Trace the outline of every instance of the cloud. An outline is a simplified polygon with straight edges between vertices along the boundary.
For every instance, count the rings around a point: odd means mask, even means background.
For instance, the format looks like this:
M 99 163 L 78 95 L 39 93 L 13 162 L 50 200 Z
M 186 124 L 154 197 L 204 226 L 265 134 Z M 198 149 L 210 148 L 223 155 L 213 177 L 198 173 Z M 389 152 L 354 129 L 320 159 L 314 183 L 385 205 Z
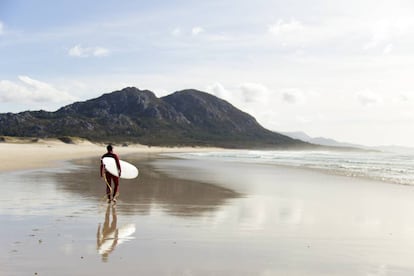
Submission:
M 99 47 L 95 47 L 92 52 L 92 55 L 98 57 L 108 56 L 109 54 L 109 50 L 105 48 Z
M 275 23 L 268 26 L 268 33 L 278 42 L 285 47 L 294 46 L 298 46 L 302 47 L 310 43 L 315 43 L 320 42 L 321 39 L 326 40 L 328 36 L 324 27 L 315 28 L 311 28 L 308 26 L 306 26 L 301 22 L 292 18 L 290 21 L 285 21 L 284 19 L 280 19 Z
M 108 56 L 110 52 L 108 49 L 101 47 L 83 47 L 79 44 L 69 49 L 68 54 L 73 57 L 101 57 Z
M 306 99 L 302 91 L 296 88 L 287 88 L 289 89 L 284 89 L 282 92 L 282 100 L 287 103 L 292 104 L 301 104 L 305 102 L 306 100 Z
M 205 31 L 202 27 L 198 26 L 194 27 L 193 27 L 191 31 L 192 35 L 196 36 Z
M 269 103 L 270 91 L 267 87 L 262 84 L 258 83 L 244 83 L 235 87 L 230 90 L 226 89 L 221 83 L 215 82 L 207 87 L 206 91 L 218 97 L 226 100 L 239 107 L 244 108 L 248 108 L 254 106 L 261 105 Z
M 0 20 L 0 35 L 2 35 L 4 31 L 4 26 L 2 22 Z
M 390 43 L 386 45 L 383 51 L 383 54 L 386 55 L 391 53 L 393 49 L 393 45 L 394 44 Z
M 364 106 L 369 106 L 378 104 L 382 102 L 382 98 L 378 95 L 369 90 L 364 90 L 357 93 L 356 92 L 356 97 L 359 102 Z
M 303 124 L 307 124 L 313 121 L 309 118 L 301 115 L 297 115 L 295 118 L 295 120 L 299 123 Z
M 224 88 L 224 87 L 221 83 L 217 82 L 216 82 L 212 84 L 208 86 L 207 85 L 206 91 L 220 98 L 227 99 L 229 98 L 230 92 Z
M 306 20 L 306 18 L 278 19 L 267 26 L 267 33 L 272 40 L 277 42 L 284 47 L 295 47 L 306 48 L 309 46 L 319 46 L 313 49 L 322 49 L 327 53 L 337 51 L 340 49 L 352 53 L 354 50 L 355 45 L 362 45 L 362 49 L 366 51 L 377 49 L 384 54 L 391 54 L 393 48 L 397 43 L 402 45 L 401 42 L 412 43 L 414 19 L 404 16 L 397 18 L 386 16 L 378 20 L 369 17 L 361 18 L 355 18 L 347 16 L 342 16 L 334 17 L 329 15 L 318 20 Z
M 267 102 L 269 95 L 269 90 L 265 85 L 258 83 L 245 83 L 239 86 L 242 93 L 243 100 L 248 103 L 257 102 Z
M 174 37 L 181 37 L 179 36 L 185 37 L 192 36 L 194 37 L 199 35 L 204 32 L 205 32 L 205 29 L 199 26 L 196 26 L 189 29 L 184 28 L 176 27 L 170 31 L 170 34 Z
M 370 32 L 370 40 L 364 44 L 363 49 L 368 50 L 373 49 L 379 47 L 385 47 L 383 51 L 384 55 L 390 53 L 392 49 L 392 41 L 396 40 L 400 40 L 405 37 L 412 37 L 412 28 L 414 25 L 414 20 L 410 18 L 406 17 L 402 17 L 397 19 L 384 19 L 370 23 L 373 25 L 367 30 Z
M 375 25 L 372 29 L 371 32 L 372 32 L 370 41 L 364 45 L 364 50 L 372 49 L 377 47 L 377 46 L 390 38 L 392 34 L 390 22 L 386 20 L 382 20 L 375 23 Z
M 0 80 L 0 102 L 15 102 L 19 103 L 23 102 L 30 103 L 42 103 L 51 102 L 56 103 L 73 101 L 78 99 L 65 91 L 57 89 L 50 84 L 33 79 L 27 76 L 20 76 L 17 78 L 21 81 L 17 83 L 7 80 Z
M 182 30 L 181 29 L 177 27 L 178 28 L 173 29 L 171 32 L 172 35 L 175 36 L 180 36 L 182 34 Z
M 288 22 L 286 22 L 282 19 L 278 20 L 275 24 L 273 24 L 268 27 L 268 31 L 272 34 L 278 36 L 300 32 L 301 32 L 305 29 L 303 25 L 300 21 L 293 19 L 292 19 Z
M 403 104 L 408 103 L 410 102 L 410 98 L 409 93 L 401 93 L 398 95 L 394 96 L 392 100 L 393 102 L 398 104 L 402 103 Z
M 278 42 L 285 47 L 294 46 L 305 47 L 314 44 L 324 44 L 331 41 L 336 41 L 336 38 L 340 35 L 336 29 L 331 25 L 338 24 L 332 21 L 330 26 L 328 22 L 324 22 L 323 24 L 307 25 L 296 19 L 291 19 L 287 21 L 283 19 L 279 19 L 277 22 L 272 24 L 267 27 L 268 34 L 272 37 L 272 39 Z

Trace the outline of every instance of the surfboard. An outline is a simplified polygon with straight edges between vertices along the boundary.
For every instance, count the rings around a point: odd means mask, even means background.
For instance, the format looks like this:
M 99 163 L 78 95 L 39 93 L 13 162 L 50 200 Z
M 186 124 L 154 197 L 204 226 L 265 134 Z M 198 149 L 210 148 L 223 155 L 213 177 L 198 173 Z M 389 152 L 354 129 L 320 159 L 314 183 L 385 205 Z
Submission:
M 121 160 L 120 161 L 121 170 L 121 174 L 120 178 L 127 179 L 133 179 L 137 177 L 139 173 L 138 169 L 133 165 L 125 161 Z M 115 159 L 111 157 L 104 157 L 102 160 L 104 166 L 107 171 L 113 175 L 119 177 L 118 172 L 118 170 L 116 164 Z

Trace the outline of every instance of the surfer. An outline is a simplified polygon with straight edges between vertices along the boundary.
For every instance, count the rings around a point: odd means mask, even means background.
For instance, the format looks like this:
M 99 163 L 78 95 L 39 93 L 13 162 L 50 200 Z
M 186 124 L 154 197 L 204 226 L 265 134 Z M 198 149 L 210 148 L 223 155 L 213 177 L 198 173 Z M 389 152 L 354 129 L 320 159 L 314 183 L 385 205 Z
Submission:
M 101 177 L 104 177 L 107 186 L 106 188 L 106 192 L 108 199 L 108 203 L 112 202 L 111 201 L 111 191 L 112 193 L 112 201 L 116 203 L 116 196 L 118 195 L 119 185 L 119 177 L 113 175 L 107 171 L 106 172 L 105 167 L 103 164 L 102 159 L 105 157 L 110 157 L 115 159 L 116 164 L 118 171 L 118 175 L 121 176 L 121 168 L 119 159 L 117 154 L 114 153 L 112 145 L 109 144 L 106 148 L 107 148 L 107 153 L 104 154 L 101 158 L 100 173 Z M 114 184 L 114 188 L 112 191 L 112 181 Z

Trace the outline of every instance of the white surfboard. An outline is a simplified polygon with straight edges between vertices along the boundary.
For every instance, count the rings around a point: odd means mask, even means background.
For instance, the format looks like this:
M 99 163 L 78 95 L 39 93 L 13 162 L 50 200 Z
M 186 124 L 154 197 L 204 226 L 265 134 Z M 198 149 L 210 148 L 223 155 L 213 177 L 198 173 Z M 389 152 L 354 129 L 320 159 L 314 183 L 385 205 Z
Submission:
M 138 169 L 133 165 L 125 161 L 121 160 L 120 161 L 121 170 L 121 174 L 120 178 L 127 179 L 133 179 L 137 177 L 139 173 Z M 119 177 L 118 172 L 118 170 L 116 164 L 115 159 L 111 157 L 104 157 L 102 160 L 104 166 L 107 171 L 113 175 Z

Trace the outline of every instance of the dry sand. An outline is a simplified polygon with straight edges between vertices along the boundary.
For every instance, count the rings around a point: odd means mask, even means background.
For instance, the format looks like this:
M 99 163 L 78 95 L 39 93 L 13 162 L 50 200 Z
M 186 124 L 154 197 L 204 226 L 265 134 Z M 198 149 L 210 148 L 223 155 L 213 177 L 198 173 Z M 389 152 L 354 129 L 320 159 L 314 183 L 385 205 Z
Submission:
M 0 172 L 48 167 L 57 166 L 59 161 L 63 161 L 93 157 L 99 157 L 106 152 L 106 144 L 95 144 L 88 141 L 79 141 L 75 144 L 67 144 L 55 139 L 39 140 L 36 142 L 30 142 L 30 140 L 16 139 L 9 142 L 0 143 L 0 150 L 2 153 L 0 156 Z M 122 156 L 137 153 L 156 153 L 173 152 L 196 151 L 205 151 L 214 150 L 214 148 L 205 148 L 183 147 L 178 148 L 172 147 L 150 147 L 138 144 L 123 146 L 114 145 L 114 152 Z

